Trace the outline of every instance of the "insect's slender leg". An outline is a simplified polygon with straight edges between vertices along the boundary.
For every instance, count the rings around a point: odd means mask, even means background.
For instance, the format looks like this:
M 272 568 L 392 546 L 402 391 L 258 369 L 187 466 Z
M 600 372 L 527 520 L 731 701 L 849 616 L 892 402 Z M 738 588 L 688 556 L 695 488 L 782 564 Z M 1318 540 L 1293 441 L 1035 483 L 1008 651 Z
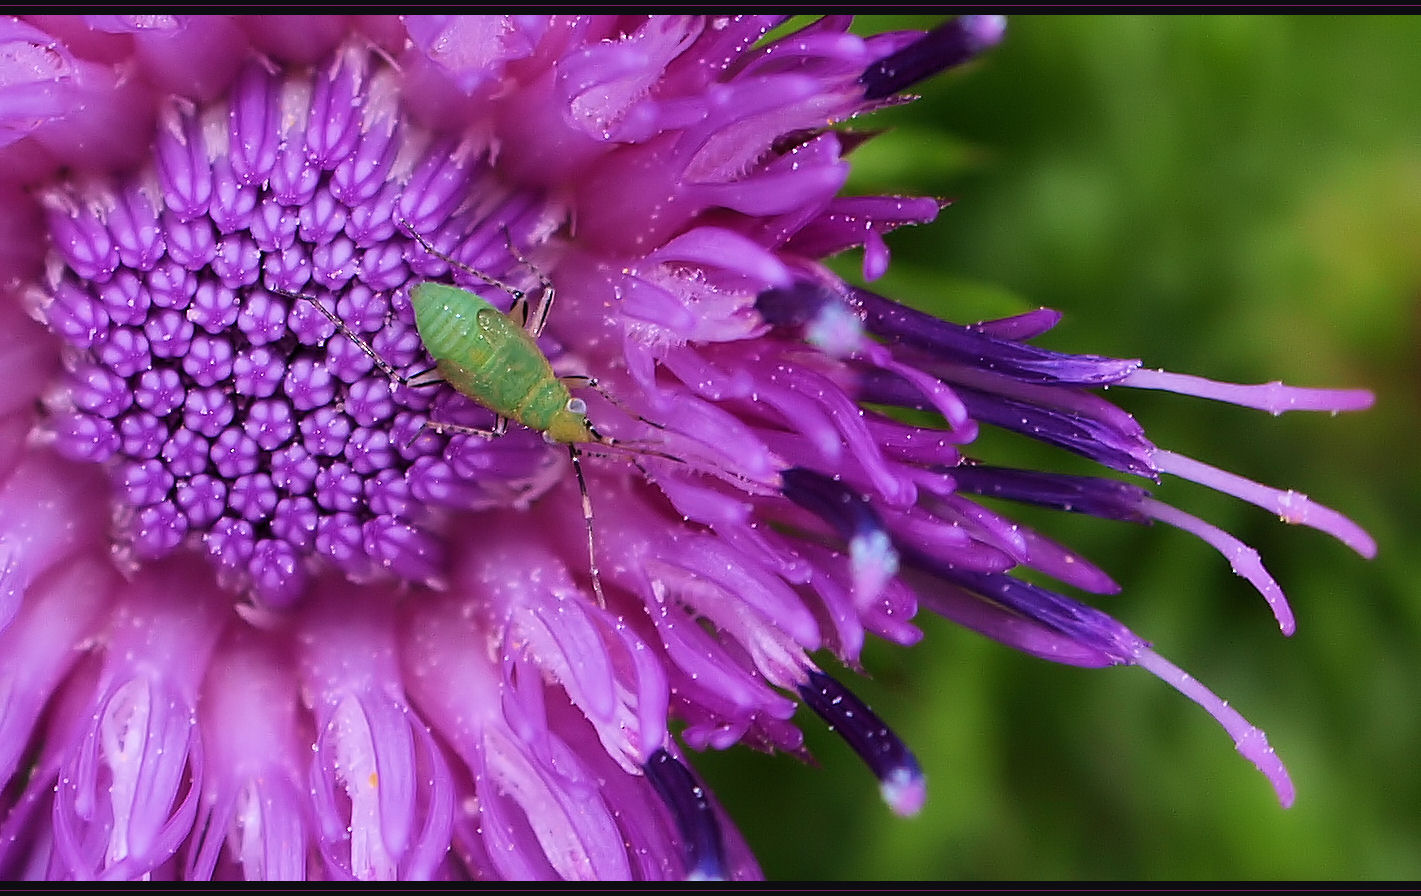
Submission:
M 495 425 L 491 428 L 487 429 L 460 424 L 427 420 L 421 424 L 421 429 L 429 428 L 441 433 L 450 432 L 473 434 L 490 440 L 504 435 L 507 430 L 508 418 L 500 415 L 496 418 Z
M 435 247 L 429 240 L 415 230 L 409 222 L 401 217 L 396 222 L 399 227 L 409 233 L 425 251 L 462 270 L 508 293 L 514 299 L 509 313 L 519 310 L 522 321 L 525 325 L 528 318 L 527 298 L 525 292 L 487 273 L 454 258 Z
M 343 335 L 359 348 L 392 381 L 408 387 L 412 385 L 411 380 L 399 372 L 376 352 L 371 345 L 358 335 L 332 311 L 324 306 L 319 300 L 314 297 L 277 288 L 271 288 L 269 291 L 291 299 L 307 301 L 320 311 L 337 329 Z
M 407 448 L 427 428 L 439 433 L 453 432 L 471 434 L 490 440 L 500 437 L 506 433 L 508 419 L 501 415 L 496 418 L 494 427 L 486 429 L 453 423 L 440 422 L 426 419 L 421 424 L 412 437 L 404 444 Z
M 536 337 L 540 335 L 548 319 L 557 291 L 549 278 L 526 258 L 514 243 L 507 227 L 503 226 L 503 231 L 509 251 L 517 260 L 534 273 L 542 286 L 539 302 L 533 314 L 531 326 L 525 318 L 524 324 L 530 335 Z
M 594 531 L 593 512 L 590 498 L 577 447 L 569 443 L 568 448 L 580 490 L 583 512 L 587 530 L 590 571 L 593 587 L 599 607 L 606 609 L 607 604 L 600 578 L 600 574 L 597 563 Z
M 432 367 L 419 372 L 413 377 L 407 377 L 396 370 L 334 313 L 313 297 L 280 289 L 275 287 L 271 291 L 294 300 L 304 300 L 311 303 L 349 339 L 368 356 L 391 381 L 409 388 L 424 388 L 438 386 L 444 382 L 441 378 L 419 379 L 437 371 Z M 506 431 L 507 419 L 499 416 L 492 431 L 455 424 L 446 424 L 425 420 L 405 444 L 407 449 L 427 427 L 439 432 L 452 431 L 467 432 L 486 438 L 496 438 Z
M 556 289 L 544 279 L 545 286 L 540 295 L 539 302 L 533 314 L 531 323 L 525 319 L 524 324 L 525 328 L 535 338 L 540 335 L 546 324 L 556 293 Z M 540 279 L 543 276 L 539 272 Z

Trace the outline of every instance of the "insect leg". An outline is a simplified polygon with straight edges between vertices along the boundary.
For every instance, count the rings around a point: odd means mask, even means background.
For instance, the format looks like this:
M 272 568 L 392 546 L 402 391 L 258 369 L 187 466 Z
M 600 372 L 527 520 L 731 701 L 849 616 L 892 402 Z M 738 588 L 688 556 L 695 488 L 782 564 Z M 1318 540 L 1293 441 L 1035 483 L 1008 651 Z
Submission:
M 410 440 L 410 444 L 424 429 L 428 428 L 440 433 L 453 432 L 476 435 L 489 440 L 500 437 L 505 434 L 507 430 L 508 419 L 500 414 L 496 419 L 494 427 L 487 429 L 460 424 L 441 422 L 426 419 Z
M 487 440 L 491 440 L 505 434 L 507 425 L 507 418 L 498 416 L 493 428 L 487 429 L 452 423 L 446 423 L 425 419 L 416 430 L 404 444 L 403 448 L 409 448 L 425 429 L 429 429 L 441 434 L 449 432 L 464 433 L 478 436 Z
M 277 288 L 270 288 L 270 292 L 295 300 L 303 300 L 312 304 L 348 339 L 373 361 L 376 366 L 392 381 L 408 387 L 412 385 L 410 379 L 400 373 L 377 353 L 370 344 L 358 335 L 333 312 L 314 297 Z
M 580 490 L 583 512 L 587 530 L 590 571 L 592 582 L 598 605 L 605 610 L 607 604 L 600 578 L 600 573 L 597 565 L 592 506 L 578 451 L 575 445 L 569 444 L 568 448 Z
M 556 293 L 555 287 L 548 277 L 537 267 L 530 262 L 515 245 L 506 226 L 502 230 L 509 250 L 517 260 L 534 273 L 542 285 L 542 289 L 538 305 L 533 314 L 531 326 L 525 317 L 524 326 L 533 337 L 540 335 L 547 321 Z
M 513 298 L 513 305 L 510 309 L 510 313 L 522 306 L 521 315 L 525 324 L 527 319 L 527 301 L 525 292 L 487 273 L 454 258 L 435 247 L 422 235 L 416 231 L 408 221 L 401 217 L 396 220 L 397 226 L 410 234 L 425 251 L 462 270 L 508 293 Z

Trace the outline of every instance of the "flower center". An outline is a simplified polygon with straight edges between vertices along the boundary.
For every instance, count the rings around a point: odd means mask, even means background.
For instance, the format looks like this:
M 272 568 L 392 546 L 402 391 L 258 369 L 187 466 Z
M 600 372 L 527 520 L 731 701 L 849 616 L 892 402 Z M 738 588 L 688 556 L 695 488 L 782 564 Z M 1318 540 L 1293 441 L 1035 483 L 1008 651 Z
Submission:
M 226 101 L 205 109 L 173 109 L 155 141 L 155 164 L 122 182 L 62 185 L 47 196 L 52 244 L 41 316 L 66 345 L 63 383 L 50 397 L 46 426 L 61 454 L 104 466 L 111 475 L 116 552 L 128 564 L 152 560 L 186 547 L 205 550 L 225 586 L 273 606 L 297 600 L 312 575 L 331 567 L 355 582 L 382 576 L 427 583 L 441 577 L 448 512 L 481 509 L 527 500 L 546 487 L 558 458 L 533 432 L 513 432 L 496 442 L 428 427 L 430 421 L 487 428 L 493 415 L 446 386 L 398 389 L 354 340 L 364 341 L 389 366 L 411 377 L 432 367 L 414 324 L 408 289 L 425 279 L 449 279 L 449 265 L 409 236 L 415 233 L 451 256 L 502 276 L 523 277 L 508 244 L 526 249 L 550 228 L 544 204 L 495 184 L 479 149 L 418 130 L 400 119 L 398 88 L 384 65 L 362 52 L 348 51 L 312 75 L 275 77 L 259 64 L 243 72 Z M 506 307 L 508 298 L 472 280 L 484 295 Z M 322 307 L 345 325 L 339 331 Z

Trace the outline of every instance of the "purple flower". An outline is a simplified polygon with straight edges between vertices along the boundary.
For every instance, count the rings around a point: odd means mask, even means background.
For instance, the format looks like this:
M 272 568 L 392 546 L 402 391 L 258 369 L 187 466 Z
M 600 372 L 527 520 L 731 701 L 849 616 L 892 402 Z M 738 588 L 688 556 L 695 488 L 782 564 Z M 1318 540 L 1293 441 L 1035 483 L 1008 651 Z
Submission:
M 1000 19 L 962 16 L 930 32 L 853 36 L 836 16 L 769 40 L 778 19 L 725 17 L 144 19 L 103 16 L 0 24 L 0 364 L 8 383 L 0 406 L 0 875 L 11 878 L 635 878 L 756 876 L 755 859 L 693 773 L 683 751 L 743 743 L 802 754 L 797 696 L 862 755 L 895 812 L 913 814 L 926 796 L 922 769 L 893 731 L 809 656 L 822 648 L 854 667 L 867 632 L 909 645 L 918 604 L 1020 650 L 1068 664 L 1144 666 L 1208 710 L 1289 803 L 1293 785 L 1260 731 L 1107 614 L 1014 574 L 1027 568 L 1082 592 L 1119 590 L 1095 565 L 976 502 L 982 495 L 1191 531 L 1213 546 L 1268 600 L 1285 634 L 1294 626 L 1285 598 L 1250 547 L 1127 481 L 998 467 L 971 453 L 980 424 L 1014 430 L 1136 477 L 1183 476 L 1332 534 L 1368 557 L 1372 540 L 1335 511 L 1153 446 L 1135 420 L 1093 391 L 1111 385 L 1199 395 L 1270 411 L 1364 409 L 1368 392 L 1224 384 L 1029 344 L 1058 320 L 1048 309 L 965 327 L 931 318 L 835 277 L 821 259 L 862 245 L 866 281 L 887 268 L 886 232 L 936 217 L 935 199 L 839 196 L 859 133 L 834 127 L 999 41 Z M 552 306 L 538 346 L 573 387 L 605 441 L 581 445 L 584 495 L 563 448 L 524 425 L 485 440 L 495 414 L 447 384 L 420 388 L 431 362 L 415 325 L 409 291 L 422 281 L 454 282 L 511 311 L 513 299 L 468 266 Z

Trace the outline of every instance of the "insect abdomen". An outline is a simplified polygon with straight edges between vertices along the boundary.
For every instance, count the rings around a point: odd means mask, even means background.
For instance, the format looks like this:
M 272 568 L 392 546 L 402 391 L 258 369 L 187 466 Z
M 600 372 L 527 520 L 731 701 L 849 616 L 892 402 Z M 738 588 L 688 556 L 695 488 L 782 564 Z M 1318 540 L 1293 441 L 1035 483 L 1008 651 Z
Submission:
M 463 366 L 477 368 L 485 363 L 490 349 L 489 341 L 477 324 L 479 314 L 484 311 L 503 317 L 490 303 L 475 294 L 459 288 L 435 283 L 421 283 L 412 290 L 411 297 L 420 339 L 436 362 L 453 361 Z

